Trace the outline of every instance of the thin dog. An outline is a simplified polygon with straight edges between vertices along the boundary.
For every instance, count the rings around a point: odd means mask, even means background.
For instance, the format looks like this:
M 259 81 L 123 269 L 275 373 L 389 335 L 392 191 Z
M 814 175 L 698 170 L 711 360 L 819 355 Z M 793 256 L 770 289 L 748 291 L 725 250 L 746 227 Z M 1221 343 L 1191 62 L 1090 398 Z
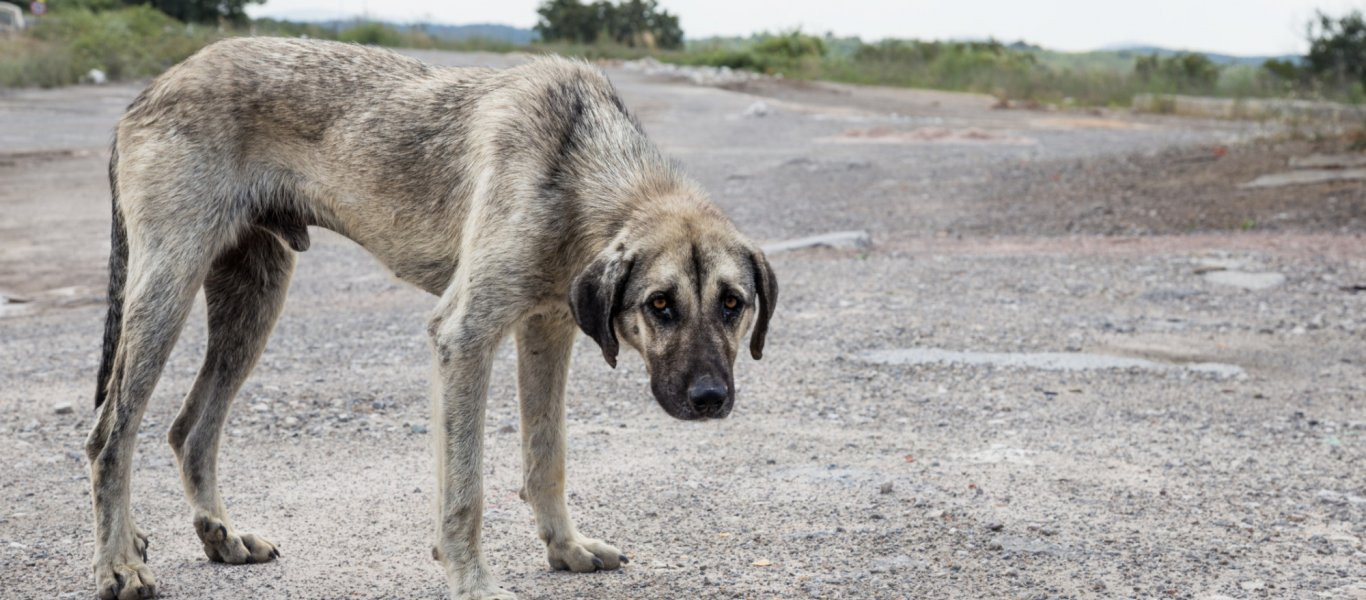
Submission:
M 531 505 L 551 567 L 581 572 L 616 568 L 628 560 L 617 548 L 579 533 L 569 515 L 565 495 L 565 386 L 576 326 L 593 338 L 612 367 L 623 342 L 643 355 L 657 402 L 679 419 L 725 418 L 734 403 L 733 365 L 747 330 L 751 356 L 759 359 L 779 288 L 764 254 L 650 143 L 603 73 L 583 62 L 544 57 L 506 70 L 434 67 L 388 51 L 328 42 L 254 38 L 217 42 L 158 77 L 134 102 L 118 124 L 109 171 L 114 200 L 108 313 L 96 397 L 98 418 L 85 447 L 91 463 L 96 537 L 94 576 L 100 598 L 143 598 L 155 595 L 156 583 L 146 564 L 147 541 L 131 515 L 129 483 L 137 428 L 149 397 L 201 286 L 206 295 L 209 341 L 203 366 L 168 434 L 207 557 L 229 564 L 269 561 L 280 555 L 274 543 L 233 526 L 217 488 L 216 456 L 229 404 L 263 350 L 285 297 L 296 253 L 309 247 L 308 225 L 337 231 L 371 252 L 398 277 L 440 297 L 428 327 L 436 372 L 432 414 L 438 486 L 435 556 L 445 568 L 452 599 L 507 599 L 481 555 L 483 425 L 489 374 L 496 346 L 507 334 L 515 335 L 524 473 L 522 497 Z

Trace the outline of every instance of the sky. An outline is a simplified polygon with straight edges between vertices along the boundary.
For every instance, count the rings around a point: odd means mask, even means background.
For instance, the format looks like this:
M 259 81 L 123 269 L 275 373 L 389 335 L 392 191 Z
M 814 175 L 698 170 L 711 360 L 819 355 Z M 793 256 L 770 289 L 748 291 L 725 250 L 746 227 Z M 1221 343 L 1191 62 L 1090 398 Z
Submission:
M 1149 44 L 1171 48 L 1243 55 L 1302 54 L 1305 50 L 1304 27 L 1317 8 L 1335 16 L 1353 9 L 1366 10 L 1365 0 L 660 0 L 660 6 L 678 16 L 687 38 L 740 35 L 799 27 L 808 32 L 859 36 L 868 41 L 888 37 L 931 39 L 980 39 L 991 37 L 1010 42 L 1021 39 L 1056 50 L 1081 51 L 1122 45 Z M 402 22 L 425 21 L 450 24 L 498 23 L 530 28 L 536 23 L 539 0 L 269 0 L 248 10 L 251 15 L 313 20 L 364 15 L 377 19 Z

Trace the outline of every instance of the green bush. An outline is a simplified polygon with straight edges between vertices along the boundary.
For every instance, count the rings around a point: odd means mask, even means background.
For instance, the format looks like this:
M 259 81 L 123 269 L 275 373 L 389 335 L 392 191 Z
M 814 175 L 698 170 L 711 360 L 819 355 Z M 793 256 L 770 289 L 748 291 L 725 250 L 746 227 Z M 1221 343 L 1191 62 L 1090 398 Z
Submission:
M 382 23 L 370 22 L 364 22 L 342 30 L 336 39 L 345 42 L 351 42 L 369 45 L 388 46 L 399 46 L 404 37 L 396 30 Z
M 1187 53 L 1179 53 L 1168 57 L 1160 57 L 1155 54 L 1138 58 L 1134 67 L 1134 73 L 1139 82 L 1150 91 L 1159 92 L 1212 93 L 1220 80 L 1220 67 L 1203 54 Z
M 753 51 L 759 55 L 790 60 L 798 60 L 806 58 L 822 58 L 825 53 L 825 45 L 821 38 L 802 34 L 799 30 L 763 38 L 753 46 Z
M 91 69 L 100 69 L 113 80 L 155 75 L 186 58 L 218 36 L 213 32 L 183 24 L 146 5 L 94 13 L 85 9 L 69 9 L 57 11 L 40 21 L 26 38 L 8 41 L 0 52 L 0 85 L 10 86 L 33 85 L 48 87 L 75 83 Z

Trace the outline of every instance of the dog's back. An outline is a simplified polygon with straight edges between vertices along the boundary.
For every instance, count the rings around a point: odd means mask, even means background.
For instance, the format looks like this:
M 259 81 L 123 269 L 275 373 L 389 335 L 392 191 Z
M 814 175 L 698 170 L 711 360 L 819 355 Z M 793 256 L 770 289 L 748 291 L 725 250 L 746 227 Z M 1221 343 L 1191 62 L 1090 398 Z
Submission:
M 215 43 L 158 78 L 132 105 L 118 127 L 114 171 L 159 172 L 159 179 L 192 172 L 193 191 L 183 181 L 163 184 L 174 189 L 168 200 L 212 205 L 228 230 L 249 222 L 276 231 L 298 250 L 307 247 L 306 225 L 320 225 L 347 235 L 371 251 L 402 278 L 437 294 L 445 286 L 459 251 L 459 231 L 473 209 L 471 199 L 490 165 L 518 165 L 517 172 L 500 170 L 530 200 L 549 179 L 570 168 L 566 148 L 573 145 L 573 159 L 611 163 L 602 156 L 612 152 L 653 153 L 602 72 L 582 62 L 547 56 L 510 69 L 434 67 L 387 50 L 342 43 L 271 38 L 238 38 Z M 578 143 L 582 138 L 595 141 L 597 149 Z M 142 181 L 140 188 L 157 187 L 157 183 Z

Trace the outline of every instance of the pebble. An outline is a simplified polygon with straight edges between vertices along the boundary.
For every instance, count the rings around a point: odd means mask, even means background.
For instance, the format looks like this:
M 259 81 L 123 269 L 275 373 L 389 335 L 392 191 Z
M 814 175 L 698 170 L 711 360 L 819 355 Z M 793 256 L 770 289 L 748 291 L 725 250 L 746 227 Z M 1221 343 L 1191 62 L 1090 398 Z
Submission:
M 416 434 L 428 434 L 428 429 L 427 425 L 418 423 L 410 426 L 411 433 Z
M 857 249 L 864 249 L 872 246 L 872 239 L 868 231 L 858 230 L 840 231 L 769 244 L 763 246 L 763 251 L 768 255 L 795 250 L 813 248 Z
M 54 413 L 60 415 L 65 415 L 74 413 L 74 408 L 72 404 L 68 402 L 62 402 L 54 405 Z
M 765 102 L 761 100 L 753 103 L 741 114 L 746 117 L 764 117 L 773 113 L 773 109 Z
M 1269 289 L 1282 285 L 1287 279 L 1283 274 L 1271 272 L 1264 272 L 1256 273 L 1231 270 L 1204 272 L 1203 277 L 1207 282 L 1222 285 L 1257 291 Z
M 880 485 L 879 492 L 882 494 L 891 494 L 894 490 L 894 486 L 893 482 L 889 481 L 884 483 Z

